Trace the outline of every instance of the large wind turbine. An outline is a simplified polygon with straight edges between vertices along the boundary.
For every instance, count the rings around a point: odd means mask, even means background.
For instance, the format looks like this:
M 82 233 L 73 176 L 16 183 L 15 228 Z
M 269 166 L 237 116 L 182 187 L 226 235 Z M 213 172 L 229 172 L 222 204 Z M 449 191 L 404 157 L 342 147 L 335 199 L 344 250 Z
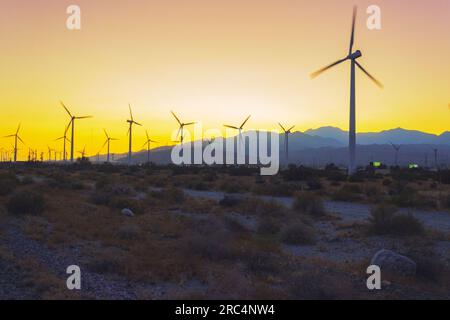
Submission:
M 150 163 L 150 143 L 156 143 L 158 142 L 151 139 L 150 138 L 146 129 L 146 137 L 147 139 L 143 146 L 147 146 L 147 163 Z
M 56 139 L 55 141 L 63 140 L 63 161 L 65 162 L 67 160 L 66 157 L 67 154 L 66 149 L 66 141 L 69 142 L 71 141 L 67 138 L 67 133 L 71 123 L 70 121 L 69 123 L 65 128 L 64 135 L 61 137 Z
M 291 135 L 291 131 L 295 126 L 295 125 L 286 130 L 280 122 L 279 125 L 284 132 L 285 137 L 284 142 L 285 146 L 285 150 L 286 164 L 288 164 L 289 159 L 288 146 L 289 148 L 288 138 L 290 133 Z
M 395 166 L 398 166 L 398 154 L 401 147 L 401 145 L 396 145 L 391 142 L 390 144 L 391 144 L 395 151 Z
M 245 125 L 251 116 L 250 114 L 239 127 L 230 125 L 223 125 L 226 127 L 232 129 L 238 130 L 238 133 L 239 145 L 242 145 L 242 131 Z
M 133 124 L 135 124 L 141 126 L 142 126 L 141 124 L 135 121 L 132 114 L 131 105 L 129 104 L 130 119 L 127 120 L 127 123 L 129 123 L 129 127 L 128 131 L 129 137 L 129 145 L 128 160 L 128 164 L 131 165 L 132 151 L 132 128 Z
M 21 126 L 20 123 L 15 133 L 10 135 L 5 136 L 5 138 L 12 137 L 14 137 L 14 145 L 13 149 L 14 153 L 14 162 L 18 161 L 17 160 L 17 153 L 18 147 L 17 149 L 18 144 L 18 140 L 24 144 L 25 144 L 23 140 L 22 140 L 18 134 Z
M 177 133 L 177 138 L 180 134 L 180 139 L 182 145 L 184 138 L 184 136 L 183 131 L 185 126 L 187 126 L 195 124 L 195 122 L 183 123 L 180 120 L 175 114 L 172 110 L 171 113 L 174 117 L 178 123 L 179 125 L 179 129 Z
M 103 129 L 107 139 L 106 140 L 104 144 L 101 149 L 101 150 L 103 149 L 106 144 L 107 146 L 107 162 L 110 162 L 110 141 L 118 140 L 118 139 L 110 137 L 105 129 Z
M 71 144 L 71 148 L 70 161 L 73 162 L 74 160 L 74 132 L 75 120 L 79 119 L 83 119 L 92 118 L 92 116 L 82 116 L 80 117 L 72 115 L 68 109 L 64 104 L 62 101 L 60 102 L 62 106 L 66 111 L 70 117 L 71 119 L 69 123 L 69 127 L 71 124 L 71 138 L 70 140 Z
M 353 52 L 354 37 L 357 8 L 356 5 L 353 10 L 352 27 L 349 50 L 347 56 L 311 74 L 312 79 L 316 77 L 325 71 L 345 61 L 350 60 L 351 63 L 350 68 L 351 73 L 350 82 L 350 106 L 349 141 L 349 164 L 348 171 L 349 175 L 355 174 L 356 170 L 355 156 L 356 152 L 356 130 L 355 109 L 356 105 L 355 88 L 355 72 L 356 66 L 374 82 L 378 87 L 383 88 L 383 85 L 359 64 L 356 60 L 362 56 L 360 49 Z

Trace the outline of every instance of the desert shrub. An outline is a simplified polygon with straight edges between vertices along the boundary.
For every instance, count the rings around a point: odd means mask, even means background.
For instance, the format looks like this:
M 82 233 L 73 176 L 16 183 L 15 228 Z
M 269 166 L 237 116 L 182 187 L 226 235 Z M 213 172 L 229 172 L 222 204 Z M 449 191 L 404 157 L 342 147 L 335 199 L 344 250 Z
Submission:
M 19 182 L 15 174 L 8 172 L 10 173 L 4 173 L 0 174 L 0 196 L 9 194 L 13 192 L 16 188 Z
M 280 259 L 275 255 L 271 253 L 260 250 L 252 250 L 246 253 L 246 260 L 247 268 L 252 272 L 258 274 L 275 273 L 279 271 L 280 267 Z
M 282 241 L 288 244 L 297 245 L 313 244 L 315 241 L 315 233 L 311 228 L 300 222 L 296 222 L 285 228 L 285 229 L 282 233 Z
M 138 226 L 134 225 L 123 225 L 122 227 L 121 225 L 117 231 L 117 235 L 120 239 L 125 240 L 133 240 L 138 238 L 140 230 Z
M 381 235 L 386 234 L 398 236 L 409 236 L 421 234 L 424 232 L 424 228 L 421 222 L 411 214 L 399 214 L 397 207 L 387 204 L 381 204 L 372 209 L 369 219 L 369 231 L 373 234 Z
M 279 221 L 272 217 L 262 217 L 258 222 L 257 232 L 261 234 L 267 234 L 271 235 L 275 234 L 279 232 L 281 227 Z
M 240 183 L 239 182 L 234 180 L 227 179 L 220 183 L 219 185 L 219 189 L 222 191 L 229 193 L 234 193 L 245 192 L 246 190 L 244 186 Z
M 182 251 L 191 258 L 193 255 L 213 261 L 221 261 L 231 259 L 235 256 L 234 255 L 230 247 L 230 240 L 228 236 L 222 232 L 218 232 L 212 233 L 211 232 L 204 234 L 194 234 L 184 241 L 183 244 Z
M 319 190 L 323 188 L 322 184 L 319 179 L 315 178 L 312 178 L 307 180 L 307 185 L 309 190 Z
M 60 172 L 56 172 L 51 174 L 50 175 L 47 179 L 47 185 L 52 188 L 65 189 L 76 190 L 80 190 L 84 188 L 84 184 L 75 177 L 66 173 Z
M 382 181 L 382 185 L 388 187 L 386 186 L 390 186 L 392 184 L 392 180 L 388 178 L 386 178 Z
M 430 208 L 435 208 L 437 204 L 433 198 L 427 197 L 418 193 L 415 189 L 409 187 L 405 187 L 404 189 L 399 192 L 392 195 L 391 198 L 391 202 L 395 205 L 402 207 Z
M 26 176 L 22 179 L 21 183 L 24 185 L 29 185 L 35 182 L 34 181 L 32 178 L 33 177 L 28 176 Z
M 361 188 L 357 185 L 353 184 L 347 184 L 343 186 L 332 195 L 333 200 L 340 201 L 358 201 L 362 199 L 362 192 Z
M 298 192 L 295 196 L 293 207 L 296 211 L 313 215 L 322 215 L 325 211 L 323 201 L 320 197 L 312 193 L 304 192 Z
M 9 200 L 7 207 L 9 211 L 14 214 L 39 214 L 43 212 L 44 207 L 45 203 L 43 195 L 39 193 L 31 191 L 21 191 L 14 194 Z
M 230 195 L 226 194 L 219 202 L 219 205 L 223 207 L 233 207 L 241 204 L 245 199 L 245 197 L 241 196 L 234 195 Z
M 262 200 L 258 198 L 251 197 L 249 198 L 245 198 L 245 201 L 242 202 L 237 211 L 247 214 L 251 214 L 263 216 L 273 216 L 280 217 L 284 215 L 286 211 L 284 207 L 277 202 L 273 201 L 268 201 Z
M 179 188 L 173 187 L 168 187 L 170 188 L 165 188 L 163 191 L 164 199 L 170 203 L 179 204 L 183 203 L 185 199 L 185 195 L 183 190 Z

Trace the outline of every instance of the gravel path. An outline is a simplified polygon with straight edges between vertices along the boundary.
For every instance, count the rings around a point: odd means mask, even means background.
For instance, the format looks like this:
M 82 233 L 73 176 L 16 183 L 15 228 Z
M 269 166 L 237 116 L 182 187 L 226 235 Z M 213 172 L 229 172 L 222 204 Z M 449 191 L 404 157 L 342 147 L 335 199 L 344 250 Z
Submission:
M 20 228 L 16 225 L 17 222 L 5 225 L 6 235 L 3 240 L 3 245 L 13 253 L 16 259 L 20 259 L 24 257 L 32 257 L 36 259 L 42 267 L 54 274 L 65 284 L 67 277 L 66 268 L 71 265 L 78 265 L 81 270 L 81 276 L 82 286 L 81 293 L 85 298 L 108 299 L 120 300 L 123 299 L 140 299 L 139 294 L 144 294 L 153 298 L 163 298 L 168 291 L 181 286 L 170 283 L 148 283 L 128 281 L 126 279 L 107 277 L 89 270 L 83 257 L 80 248 L 74 246 L 64 247 L 64 250 L 51 250 L 45 245 L 28 237 L 21 232 Z M 16 297 L 23 299 L 27 299 L 27 293 L 13 288 L 2 290 L 2 277 L 3 273 L 0 272 L 0 299 L 13 299 Z M 186 282 L 185 287 L 191 290 L 194 285 Z M 10 279 L 9 283 L 14 283 L 18 279 Z M 8 273 L 8 277 L 13 277 L 16 275 Z M 1 263 L 0 259 L 0 269 L 3 269 Z
M 332 201 L 324 201 L 325 211 L 332 213 L 338 213 L 342 219 L 343 222 L 351 222 L 364 221 L 369 217 L 371 207 L 370 205 L 346 202 Z M 410 213 L 420 220 L 426 226 L 446 233 L 450 233 L 450 213 L 446 212 L 420 210 L 411 208 L 401 208 L 399 212 Z M 188 196 L 195 197 L 212 199 L 217 201 L 223 198 L 226 193 L 217 191 L 200 191 L 185 189 L 185 192 Z M 275 201 L 287 207 L 292 207 L 294 200 L 292 197 L 256 196 L 255 196 L 268 201 Z

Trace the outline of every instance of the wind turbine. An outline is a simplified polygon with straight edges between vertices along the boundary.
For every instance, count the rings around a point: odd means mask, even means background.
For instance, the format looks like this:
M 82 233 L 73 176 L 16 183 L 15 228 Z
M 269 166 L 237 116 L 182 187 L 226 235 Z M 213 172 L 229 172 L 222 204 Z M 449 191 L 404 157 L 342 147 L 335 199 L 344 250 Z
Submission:
M 61 137 L 56 139 L 55 141 L 63 140 L 63 161 L 64 161 L 68 160 L 66 158 L 67 153 L 66 150 L 66 141 L 69 142 L 71 141 L 67 138 L 67 133 L 71 123 L 70 121 L 69 123 L 65 128 L 64 135 Z
M 355 81 L 355 72 L 356 66 L 374 82 L 378 87 L 383 88 L 383 85 L 359 64 L 356 60 L 362 56 L 362 54 L 360 50 L 353 51 L 355 28 L 357 9 L 356 5 L 353 9 L 352 27 L 349 50 L 347 56 L 311 74 L 311 78 L 315 78 L 325 71 L 339 64 L 348 60 L 351 62 L 350 69 L 351 73 L 350 80 L 350 110 L 349 133 L 349 161 L 348 174 L 351 175 L 356 172 L 356 164 L 355 160 L 356 150 L 356 121 L 355 112 L 356 104 Z
M 14 137 L 14 144 L 13 148 L 14 156 L 14 162 L 18 161 L 17 160 L 17 153 L 18 147 L 17 149 L 18 141 L 18 140 L 24 144 L 25 144 L 23 140 L 22 140 L 18 134 L 19 134 L 19 129 L 20 131 L 21 124 L 19 124 L 17 129 L 15 133 L 10 135 L 5 136 L 5 138 L 12 137 Z
M 395 166 L 398 166 L 398 154 L 401 147 L 400 145 L 396 145 L 391 142 L 390 144 L 391 144 L 395 151 Z
M 177 133 L 177 138 L 180 134 L 180 139 L 182 145 L 184 138 L 183 131 L 185 126 L 187 126 L 195 124 L 195 122 L 183 123 L 180 120 L 172 110 L 171 113 L 178 123 L 179 125 L 179 129 Z
M 70 161 L 73 162 L 74 160 L 74 134 L 75 120 L 79 119 L 83 119 L 92 118 L 92 116 L 80 116 L 82 117 L 72 115 L 68 109 L 64 104 L 62 101 L 60 102 L 62 106 L 66 111 L 70 117 L 71 119 L 69 123 L 69 127 L 71 124 L 71 138 L 70 140 L 71 144 L 71 148 Z
M 53 150 L 54 149 L 51 149 L 48 145 L 48 159 L 50 163 L 52 160 L 51 154 Z
M 288 137 L 290 133 L 291 135 L 291 131 L 295 126 L 295 125 L 286 130 L 280 122 L 279 125 L 284 132 L 285 136 L 284 142 L 285 144 L 285 150 L 286 164 L 288 164 L 289 159 L 288 146 L 289 148 Z
M 147 163 L 150 163 L 150 143 L 156 143 L 158 142 L 151 139 L 150 138 L 147 131 L 146 129 L 146 136 L 147 140 L 142 147 L 147 146 Z
M 126 120 L 129 124 L 128 135 L 129 133 L 129 145 L 128 160 L 128 164 L 131 165 L 132 151 L 132 128 L 133 124 L 135 124 L 141 126 L 142 126 L 141 124 L 135 121 L 132 114 L 131 105 L 129 104 L 130 119 Z
M 86 151 L 85 152 L 86 146 L 84 146 L 83 150 L 78 151 L 79 154 L 80 152 L 81 156 L 81 160 L 84 160 L 85 159 Z
M 226 127 L 232 129 L 238 130 L 238 134 L 239 144 L 242 145 L 242 131 L 245 125 L 251 116 L 250 114 L 239 127 L 230 125 L 223 125 Z
M 100 151 L 105 147 L 103 146 L 107 145 L 107 162 L 111 161 L 110 160 L 110 141 L 113 141 L 118 140 L 118 139 L 110 137 L 105 129 L 103 129 L 103 130 L 105 134 L 107 139 L 106 140 L 104 144 L 100 150 Z

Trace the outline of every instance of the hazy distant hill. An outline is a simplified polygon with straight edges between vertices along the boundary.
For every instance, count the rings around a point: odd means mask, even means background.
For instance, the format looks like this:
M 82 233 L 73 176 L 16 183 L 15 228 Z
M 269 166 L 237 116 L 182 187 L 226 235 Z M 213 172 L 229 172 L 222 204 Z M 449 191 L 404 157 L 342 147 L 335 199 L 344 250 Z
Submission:
M 408 130 L 400 128 L 388 130 L 379 132 L 357 133 L 357 144 L 361 144 L 365 145 L 372 144 L 387 144 L 391 143 L 398 144 L 441 144 L 450 145 L 450 132 L 447 131 L 440 135 L 436 135 L 414 130 Z M 348 132 L 334 127 L 322 127 L 317 129 L 310 129 L 305 132 L 306 134 L 319 137 L 335 139 L 342 143 L 347 144 L 348 142 Z
M 440 135 L 435 135 L 413 130 L 407 130 L 399 128 L 380 132 L 366 133 L 357 133 L 357 161 L 359 165 L 364 165 L 372 161 L 380 161 L 390 165 L 394 165 L 395 153 L 390 143 L 401 145 L 399 156 L 399 164 L 406 165 L 413 162 L 422 165 L 434 166 L 434 157 L 433 148 L 438 148 L 438 162 L 444 164 L 450 164 L 450 132 L 445 132 Z M 289 138 L 290 162 L 320 166 L 331 162 L 342 165 L 346 165 L 348 157 L 348 132 L 334 127 L 324 127 L 308 130 L 304 133 L 300 132 L 292 133 Z M 162 164 L 170 163 L 171 147 L 162 147 L 151 150 L 150 160 L 155 163 Z M 141 151 L 133 153 L 133 163 L 143 163 L 147 161 L 147 151 Z M 284 134 L 280 134 L 280 159 L 284 163 Z M 127 162 L 127 154 L 116 154 L 114 158 L 118 162 Z M 100 156 L 100 161 L 104 161 L 104 156 Z M 90 159 L 95 162 L 96 157 Z

